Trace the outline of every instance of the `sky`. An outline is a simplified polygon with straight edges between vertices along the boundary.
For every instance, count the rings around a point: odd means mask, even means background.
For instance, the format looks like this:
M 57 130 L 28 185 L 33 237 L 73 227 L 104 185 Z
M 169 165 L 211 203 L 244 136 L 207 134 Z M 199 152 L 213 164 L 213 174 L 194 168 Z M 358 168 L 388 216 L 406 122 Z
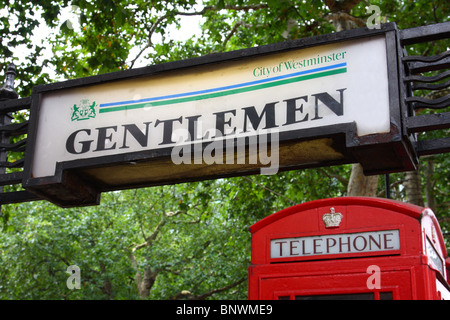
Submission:
M 56 32 L 62 24 L 68 21 L 68 25 L 72 27 L 76 31 L 81 29 L 79 21 L 80 9 L 76 6 L 69 5 L 61 10 L 60 17 L 60 22 L 56 30 L 48 27 L 42 19 L 42 23 L 34 30 L 32 37 L 32 44 L 38 46 L 42 46 L 43 42 L 49 34 Z M 175 40 L 184 40 L 188 37 L 200 33 L 199 21 L 199 17 L 195 16 L 181 16 L 181 25 L 183 25 L 182 30 L 179 30 L 174 27 L 169 29 L 171 39 Z M 25 48 L 27 47 L 24 45 L 13 48 L 14 56 L 18 59 L 19 63 L 24 61 L 31 49 Z M 42 52 L 42 55 L 37 62 L 42 64 L 45 59 L 53 55 L 52 47 L 47 45 Z M 44 66 L 43 72 L 48 73 L 52 79 L 59 81 L 66 80 L 57 76 L 53 69 Z M 147 66 L 147 62 L 141 58 L 134 64 L 134 68 Z M 137 48 L 130 52 L 130 61 L 135 57 L 141 49 Z M 35 10 L 34 15 L 38 20 L 41 20 L 41 10 Z M 7 14 L 6 9 L 0 11 L 0 16 Z M 13 23 L 16 23 L 15 17 L 10 17 L 13 19 Z M 190 30 L 191 32 L 187 34 L 185 30 Z

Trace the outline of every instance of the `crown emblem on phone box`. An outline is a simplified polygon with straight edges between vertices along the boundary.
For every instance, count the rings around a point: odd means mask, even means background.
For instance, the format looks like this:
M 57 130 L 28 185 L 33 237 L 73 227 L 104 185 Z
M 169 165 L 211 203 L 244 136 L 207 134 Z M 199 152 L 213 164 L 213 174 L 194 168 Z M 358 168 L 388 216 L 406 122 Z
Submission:
M 335 209 L 334 207 L 330 208 L 330 213 L 328 213 L 324 214 L 322 218 L 325 224 L 325 227 L 328 228 L 332 228 L 339 227 L 340 224 L 343 216 L 341 213 L 337 212 L 336 214 Z

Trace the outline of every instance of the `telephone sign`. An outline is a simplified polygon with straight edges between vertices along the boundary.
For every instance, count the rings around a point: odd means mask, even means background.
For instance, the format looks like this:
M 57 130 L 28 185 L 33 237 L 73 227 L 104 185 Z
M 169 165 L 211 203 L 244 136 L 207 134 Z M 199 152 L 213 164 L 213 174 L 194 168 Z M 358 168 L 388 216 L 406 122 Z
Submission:
M 304 237 L 275 239 L 271 240 L 271 259 L 298 257 L 309 257 L 314 258 L 319 255 L 338 254 L 354 254 L 370 252 L 382 252 L 400 250 L 400 245 L 399 230 L 385 230 L 381 231 L 377 231 L 357 233 L 332 235 L 328 235 Z

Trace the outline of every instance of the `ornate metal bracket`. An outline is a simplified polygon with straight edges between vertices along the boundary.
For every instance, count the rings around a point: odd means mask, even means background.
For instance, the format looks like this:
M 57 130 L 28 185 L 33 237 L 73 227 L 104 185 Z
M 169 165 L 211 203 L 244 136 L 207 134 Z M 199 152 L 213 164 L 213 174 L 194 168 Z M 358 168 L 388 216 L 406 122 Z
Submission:
M 450 106 L 450 80 L 446 80 L 450 75 L 450 70 L 445 70 L 450 68 L 450 50 L 434 56 L 408 56 L 406 53 L 406 47 L 410 45 L 426 42 L 448 39 L 450 38 L 450 22 L 403 30 L 399 31 L 400 44 L 403 49 L 401 60 L 403 65 L 403 82 L 405 95 L 404 102 L 407 105 L 408 115 L 405 126 L 408 134 L 413 135 L 412 140 L 417 155 L 420 156 L 450 152 L 450 137 L 430 140 L 419 140 L 417 134 L 423 132 L 442 130 L 450 128 L 450 112 L 438 112 Z M 413 95 L 419 90 L 425 90 L 429 91 L 426 97 L 420 97 Z M 416 115 L 416 111 L 426 109 L 433 111 L 428 114 L 422 115 Z M 433 72 L 433 75 L 426 75 L 427 72 Z
M 23 172 L 21 171 L 24 165 L 24 155 L 26 144 L 26 138 L 20 138 L 28 133 L 28 121 L 20 123 L 12 123 L 13 118 L 11 114 L 18 111 L 25 110 L 29 110 L 31 105 L 31 98 L 18 99 L 18 95 L 14 88 L 14 81 L 16 74 L 16 68 L 12 63 L 7 66 L 5 81 L 4 85 L 0 89 L 0 206 L 3 204 L 24 202 L 37 200 L 41 199 L 30 192 L 22 190 L 16 191 L 20 187 L 16 186 L 22 183 Z M 10 156 L 13 151 L 15 155 L 22 154 L 22 158 L 11 161 Z M 14 191 L 5 192 L 5 186 L 14 186 Z M 14 142 L 10 141 L 17 140 Z

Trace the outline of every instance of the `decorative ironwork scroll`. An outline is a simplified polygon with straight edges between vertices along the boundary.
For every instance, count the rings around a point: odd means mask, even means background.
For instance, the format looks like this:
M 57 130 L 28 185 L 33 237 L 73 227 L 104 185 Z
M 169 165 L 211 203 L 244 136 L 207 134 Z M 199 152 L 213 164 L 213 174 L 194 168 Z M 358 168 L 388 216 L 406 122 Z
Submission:
M 404 68 L 403 82 L 405 91 L 405 95 L 404 100 L 408 108 L 408 116 L 406 119 L 406 124 L 407 132 L 414 135 L 413 140 L 414 148 L 418 156 L 450 152 L 450 137 L 446 137 L 429 140 L 420 140 L 417 135 L 418 133 L 439 130 L 450 129 L 450 112 L 444 110 L 450 106 L 450 79 L 450 69 L 450 49 L 444 52 L 433 56 L 409 56 L 405 53 L 408 46 L 422 43 L 450 39 L 450 22 L 403 30 L 399 31 L 400 43 L 403 49 L 401 58 Z M 425 109 L 431 111 L 426 114 L 420 115 L 416 115 L 417 111 Z M 418 90 L 426 90 L 426 96 L 417 96 Z

